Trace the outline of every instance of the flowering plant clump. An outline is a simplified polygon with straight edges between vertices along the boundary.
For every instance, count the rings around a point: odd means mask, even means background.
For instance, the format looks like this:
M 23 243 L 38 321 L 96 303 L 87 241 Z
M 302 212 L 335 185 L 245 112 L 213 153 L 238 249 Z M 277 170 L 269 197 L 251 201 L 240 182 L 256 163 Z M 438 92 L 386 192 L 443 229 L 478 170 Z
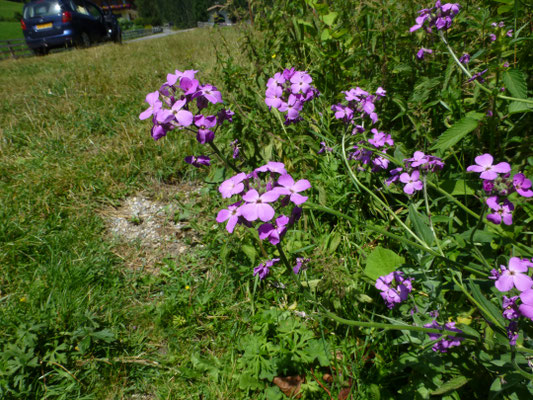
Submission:
M 484 193 L 488 196 L 486 200 L 486 204 L 492 212 L 487 215 L 487 219 L 494 224 L 500 224 L 511 225 L 513 221 L 512 216 L 515 206 L 507 197 L 515 192 L 522 197 L 528 198 L 533 196 L 532 185 L 531 180 L 527 179 L 525 175 L 521 173 L 517 173 L 511 179 L 511 166 L 508 162 L 503 162 L 493 165 L 494 160 L 491 154 L 486 153 L 475 158 L 476 164 L 468 166 L 466 171 L 480 173 L 480 178 L 484 181 L 482 182 Z
M 195 77 L 198 71 L 192 70 L 181 71 L 176 70 L 174 74 L 167 74 L 167 80 L 159 89 L 147 95 L 146 100 L 149 107 L 138 116 L 142 121 L 151 117 L 152 125 L 151 134 L 154 140 L 158 140 L 174 130 L 184 130 L 194 133 L 199 144 L 210 143 L 214 141 L 216 129 L 226 121 L 232 122 L 232 118 L 234 114 L 231 110 L 218 107 L 216 113 L 212 106 L 223 103 L 221 93 L 216 87 L 209 84 L 201 84 Z M 187 156 L 185 162 L 197 167 L 210 164 L 210 158 L 202 154 L 201 156 Z
M 230 198 L 236 195 L 240 198 L 227 208 L 220 211 L 215 219 L 220 223 L 227 221 L 226 226 L 227 231 L 232 233 L 237 223 L 250 227 L 257 221 L 263 222 L 257 228 L 261 240 L 268 239 L 271 244 L 275 245 L 280 243 L 288 228 L 294 224 L 301 216 L 301 206 L 308 198 L 300 193 L 310 188 L 311 184 L 305 179 L 295 181 L 292 176 L 288 174 L 283 163 L 275 162 L 270 162 L 256 169 L 250 174 L 240 173 L 224 181 L 219 187 L 219 191 L 223 198 Z
M 331 109 L 335 112 L 335 118 L 343 121 L 350 125 L 354 125 L 352 133 L 355 134 L 364 132 L 364 127 L 360 124 L 357 123 L 360 119 L 362 123 L 364 117 L 368 116 L 374 125 L 378 120 L 378 115 L 375 111 L 376 107 L 374 103 L 386 96 L 386 91 L 379 86 L 374 95 L 358 87 L 343 92 L 348 105 L 338 104 L 332 105 Z
M 461 6 L 457 3 L 448 3 L 442 4 L 441 0 L 437 0 L 434 7 L 427 9 L 423 9 L 418 11 L 419 16 L 416 19 L 416 24 L 410 28 L 410 32 L 413 32 L 425 26 L 428 33 L 432 33 L 432 28 L 436 28 L 438 30 L 445 30 L 449 29 L 455 16 L 459 13 Z
M 447 352 L 450 348 L 459 346 L 464 339 L 462 337 L 454 336 L 449 336 L 443 339 L 442 335 L 434 333 L 427 333 L 431 340 L 438 340 L 432 347 L 433 351 L 443 353 Z M 462 331 L 455 326 L 455 322 L 448 322 L 444 324 L 444 329 L 456 332 L 461 333 Z M 424 325 L 424 327 L 428 328 L 439 329 L 443 329 L 443 328 L 435 319 L 432 322 Z
M 403 191 L 407 194 L 412 195 L 415 191 L 419 191 L 424 188 L 424 184 L 420 179 L 421 173 L 424 175 L 429 172 L 433 172 L 440 170 L 444 167 L 444 162 L 439 158 L 435 156 L 425 154 L 421 151 L 415 151 L 412 158 L 404 159 L 405 168 L 400 167 L 392 170 L 390 172 L 392 176 L 385 181 L 388 186 L 394 182 L 399 181 L 404 184 Z
M 274 108 L 285 114 L 285 124 L 290 124 L 301 120 L 300 112 L 302 111 L 304 104 L 319 95 L 318 89 L 311 85 L 312 79 L 310 75 L 304 71 L 296 71 L 294 68 L 286 69 L 282 72 L 277 72 L 273 77 L 268 80 L 265 95 L 265 102 L 269 109 Z
M 387 275 L 378 278 L 375 285 L 376 289 L 381 290 L 380 294 L 388 308 L 392 309 L 395 305 L 400 303 L 408 298 L 408 294 L 412 291 L 412 278 L 405 278 L 403 272 L 399 271 L 394 271 Z

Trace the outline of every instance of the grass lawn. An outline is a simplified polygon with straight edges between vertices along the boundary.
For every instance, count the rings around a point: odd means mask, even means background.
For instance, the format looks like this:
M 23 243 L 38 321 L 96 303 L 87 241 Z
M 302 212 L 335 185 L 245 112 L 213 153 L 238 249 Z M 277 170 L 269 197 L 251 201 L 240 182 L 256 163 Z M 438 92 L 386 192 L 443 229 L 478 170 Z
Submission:
M 13 17 L 16 12 L 21 13 L 23 8 L 23 3 L 19 3 L 11 1 L 4 0 L 0 0 L 0 17 L 7 18 L 13 18 Z
M 21 22 L 4 21 L 0 21 L 0 40 L 18 39 L 22 39 L 24 38 L 20 23 Z
M 138 120 L 139 113 L 145 109 L 144 98 L 164 81 L 167 74 L 177 69 L 197 68 L 201 80 L 221 86 L 214 74 L 216 60 L 212 43 L 223 33 L 234 50 L 238 36 L 234 30 L 199 30 L 158 39 L 123 45 L 110 44 L 36 58 L 3 61 L 0 82 L 0 260 L 3 270 L 0 279 L 0 366 L 0 398 L 132 398 L 144 394 L 152 398 L 235 398 L 235 385 L 220 378 L 214 381 L 205 357 L 224 356 L 231 371 L 231 354 L 226 354 L 226 337 L 237 335 L 238 301 L 246 301 L 246 293 L 231 280 L 222 261 L 211 257 L 211 247 L 221 245 L 217 241 L 200 246 L 202 236 L 213 227 L 212 210 L 205 211 L 208 201 L 205 190 L 193 192 L 183 185 L 196 177 L 182 161 L 190 142 L 174 137 L 155 142 L 150 138 L 149 125 Z M 125 198 L 141 191 L 149 198 L 176 204 L 177 210 L 171 216 L 193 233 L 182 235 L 187 251 L 165 254 L 155 262 L 147 262 L 149 254 L 141 242 L 116 243 L 106 227 L 106 213 L 114 213 Z M 203 209 L 207 219 L 195 217 Z

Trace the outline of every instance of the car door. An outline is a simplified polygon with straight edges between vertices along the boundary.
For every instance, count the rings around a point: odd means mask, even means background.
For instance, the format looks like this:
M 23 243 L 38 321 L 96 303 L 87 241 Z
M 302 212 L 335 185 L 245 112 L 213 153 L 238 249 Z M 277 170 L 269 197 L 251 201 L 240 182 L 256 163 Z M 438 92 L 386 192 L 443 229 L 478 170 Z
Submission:
M 85 7 L 88 11 L 90 15 L 89 15 L 92 20 L 93 31 L 92 35 L 95 41 L 99 41 L 103 40 L 107 32 L 106 31 L 103 13 L 102 12 L 99 7 L 92 3 L 88 1 L 84 1 Z

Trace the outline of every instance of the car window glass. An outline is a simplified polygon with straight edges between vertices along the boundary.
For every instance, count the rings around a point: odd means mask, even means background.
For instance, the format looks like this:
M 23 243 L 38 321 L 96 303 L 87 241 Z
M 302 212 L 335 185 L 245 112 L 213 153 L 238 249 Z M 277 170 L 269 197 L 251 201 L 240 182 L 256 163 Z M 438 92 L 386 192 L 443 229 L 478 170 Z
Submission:
M 91 15 L 85 6 L 84 2 L 80 0 L 73 0 L 73 2 L 75 6 L 75 11 L 81 14 L 86 15 Z
M 85 3 L 86 8 L 92 16 L 98 19 L 100 19 L 102 15 L 96 6 L 92 4 L 87 2 L 88 3 Z
M 43 2 L 29 4 L 25 6 L 23 18 L 44 17 L 49 16 L 56 15 L 61 13 L 61 7 L 57 1 L 41 1 Z

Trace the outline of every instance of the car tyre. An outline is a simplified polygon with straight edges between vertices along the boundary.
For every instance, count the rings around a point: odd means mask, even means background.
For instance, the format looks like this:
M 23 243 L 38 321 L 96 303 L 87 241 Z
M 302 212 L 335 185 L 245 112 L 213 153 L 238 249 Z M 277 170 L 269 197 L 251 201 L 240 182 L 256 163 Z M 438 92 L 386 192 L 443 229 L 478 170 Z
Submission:
M 79 37 L 76 44 L 78 48 L 86 48 L 90 47 L 91 43 L 90 37 L 89 36 L 86 32 L 82 32 Z
M 33 53 L 37 56 L 43 56 L 48 54 L 49 53 L 49 49 L 45 47 L 41 47 L 43 48 L 37 48 L 33 49 Z

